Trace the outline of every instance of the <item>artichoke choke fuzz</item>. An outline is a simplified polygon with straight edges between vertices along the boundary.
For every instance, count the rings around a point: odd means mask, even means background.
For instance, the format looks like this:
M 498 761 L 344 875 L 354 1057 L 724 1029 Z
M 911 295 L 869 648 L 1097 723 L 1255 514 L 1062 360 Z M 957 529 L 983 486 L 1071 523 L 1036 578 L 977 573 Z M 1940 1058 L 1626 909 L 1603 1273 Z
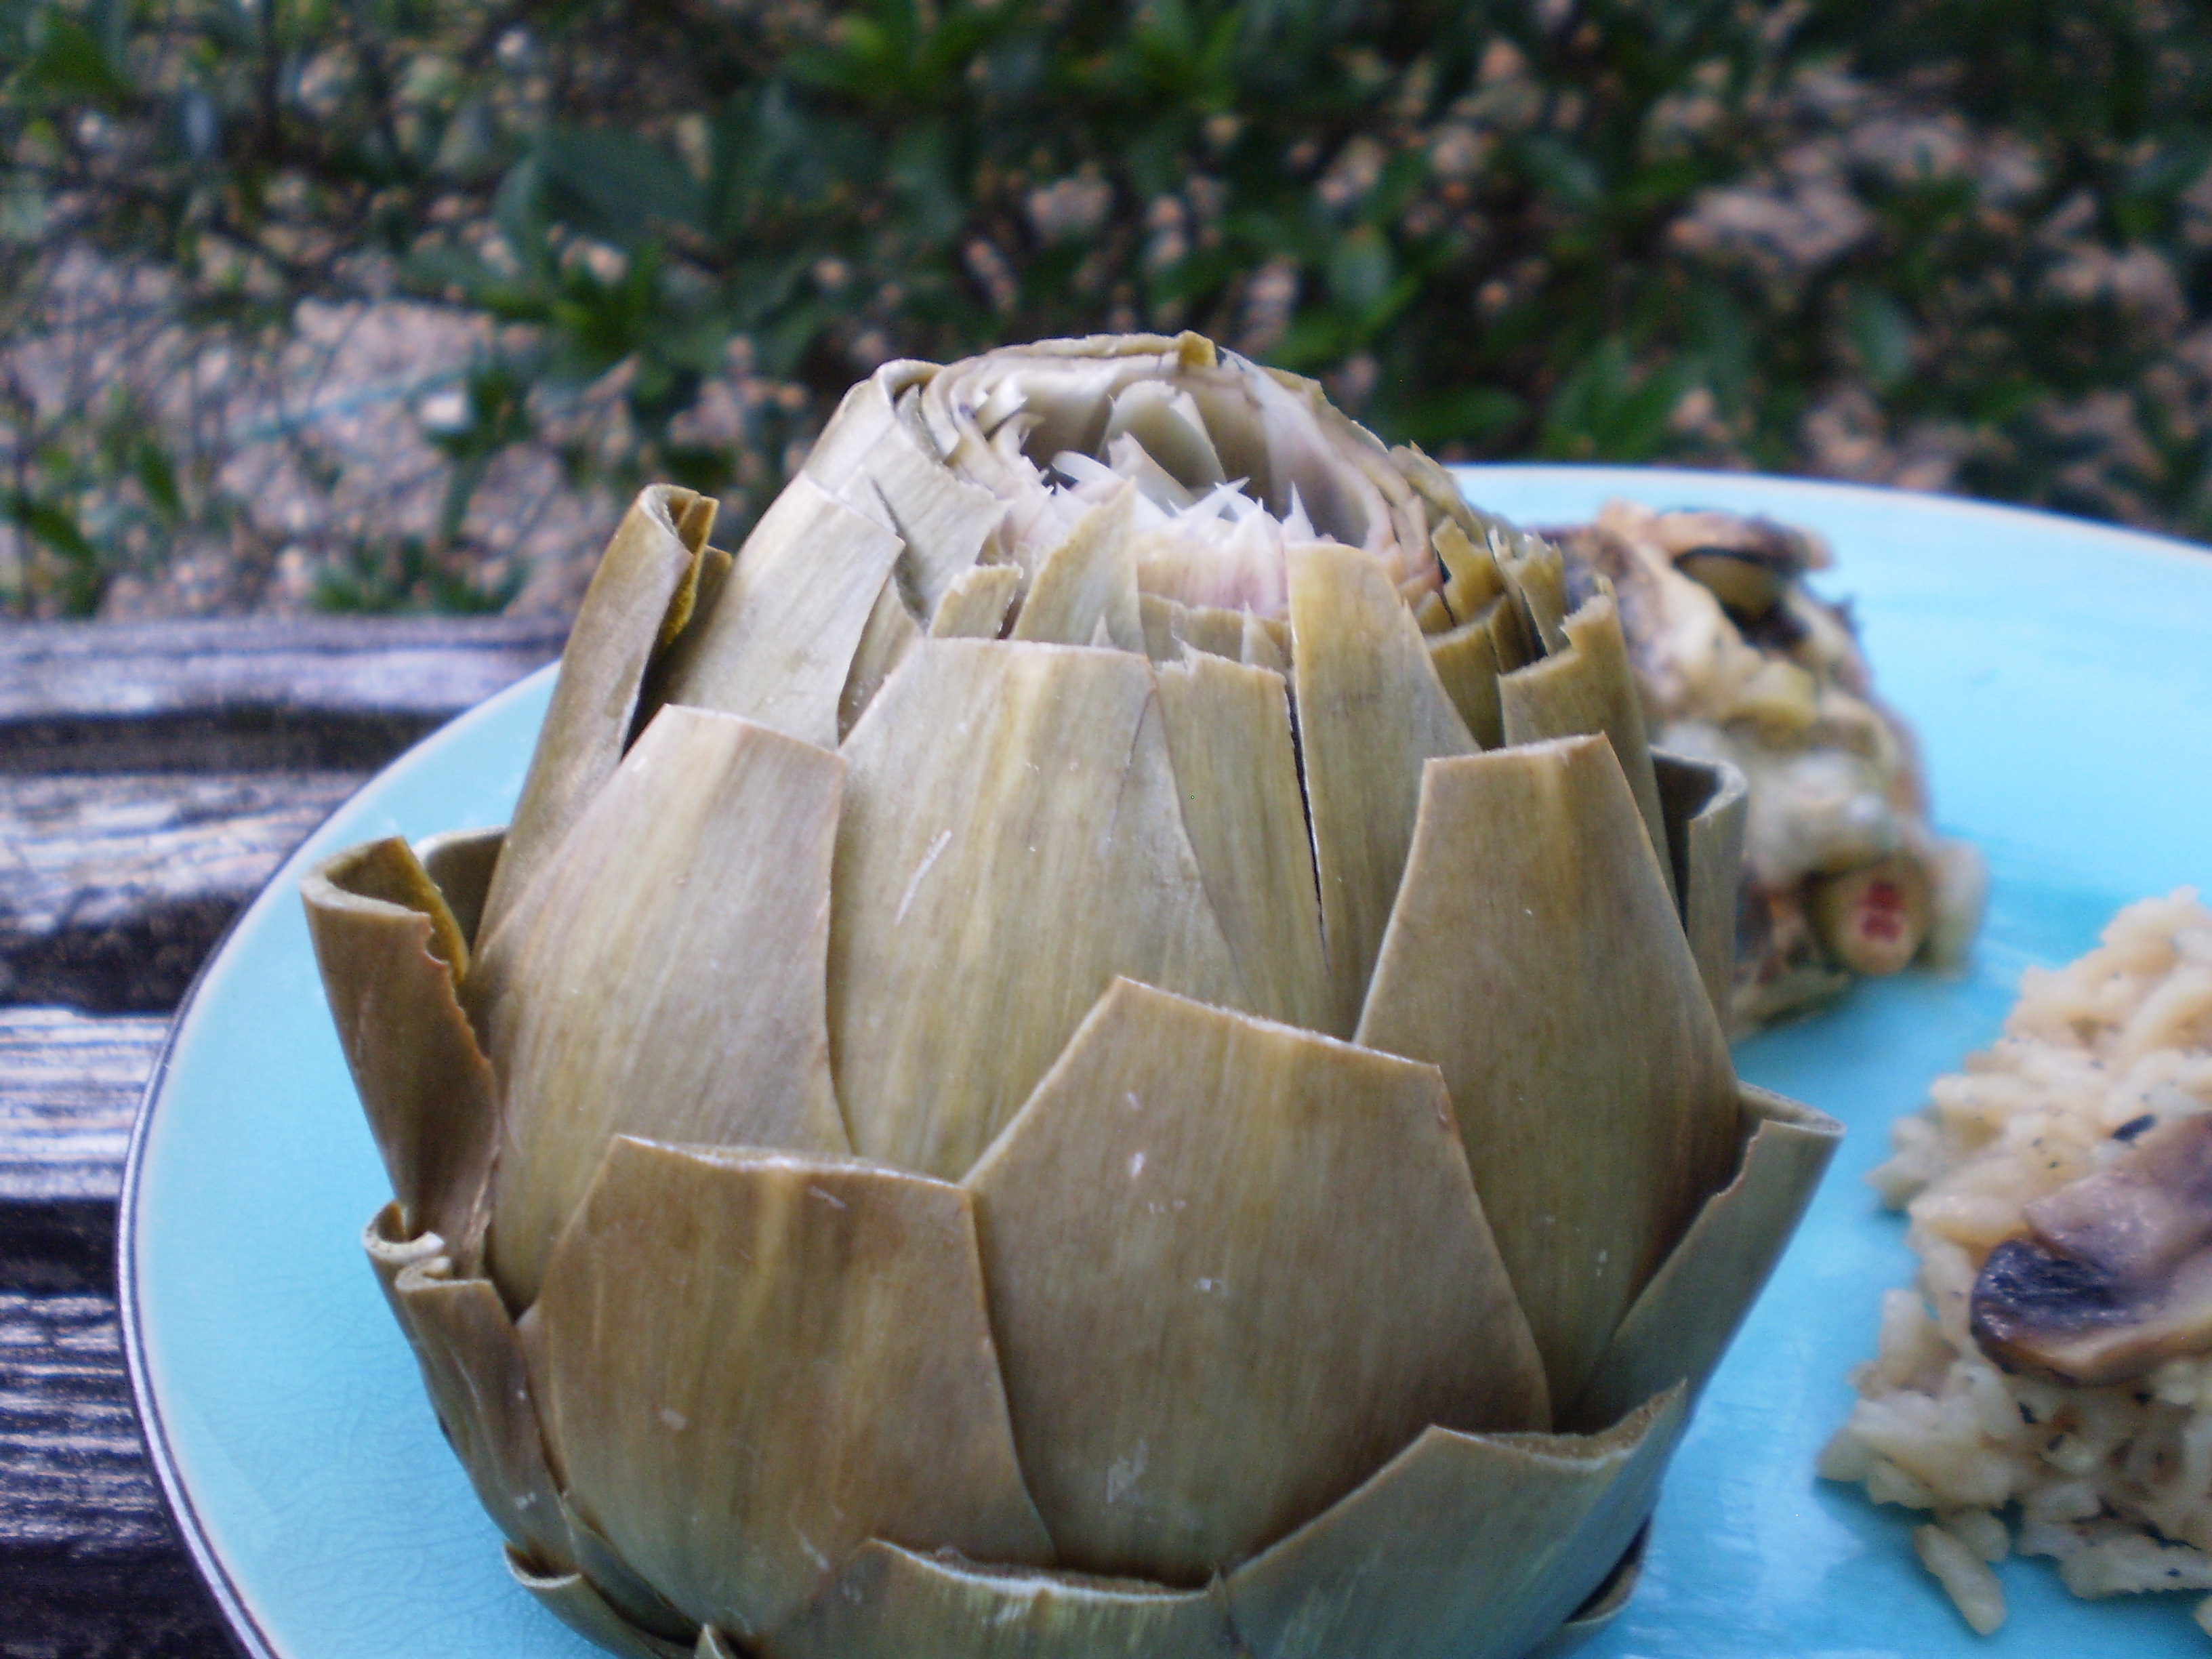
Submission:
M 1558 1651 L 1626 1599 L 1660 1475 L 1690 1405 L 1792 1229 L 1837 1133 L 1822 1116 L 1736 1082 L 1713 1006 L 1726 992 L 1743 790 L 1732 772 L 1651 753 L 1610 592 L 1571 605 L 1557 550 L 1473 508 L 1417 450 L 1389 451 L 1300 381 L 1182 336 L 1042 343 L 942 367 L 894 362 L 858 386 L 734 558 L 708 545 L 713 503 L 674 487 L 647 489 L 617 531 L 580 614 L 512 825 L 342 853 L 304 890 L 333 1015 L 397 1194 L 368 1228 L 368 1252 L 520 1583 L 589 1638 L 629 1656 L 1188 1655 L 1462 1659 Z

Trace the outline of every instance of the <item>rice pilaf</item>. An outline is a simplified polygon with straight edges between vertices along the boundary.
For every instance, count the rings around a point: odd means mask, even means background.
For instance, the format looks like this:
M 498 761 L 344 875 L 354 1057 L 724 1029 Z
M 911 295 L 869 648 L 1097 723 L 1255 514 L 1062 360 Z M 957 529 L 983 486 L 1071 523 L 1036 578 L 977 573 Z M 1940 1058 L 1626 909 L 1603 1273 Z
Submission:
M 2185 888 L 2121 910 L 2094 951 L 2061 969 L 2029 969 L 2000 1040 L 1932 1085 L 1927 1106 L 1893 1126 L 1893 1156 L 1867 1177 L 1890 1206 L 1905 1208 L 1918 1269 L 1913 1287 L 1886 1293 L 1876 1357 L 1850 1373 L 1860 1399 L 1820 1456 L 1825 1478 L 1863 1484 L 1869 1498 L 1929 1513 L 1914 1535 L 1917 1553 L 1976 1631 L 1992 1632 L 2006 1617 L 2002 1588 L 1989 1565 L 2011 1552 L 2055 1558 L 2066 1587 L 2084 1598 L 2152 1590 L 2212 1591 L 2212 1353 L 2185 1353 L 2110 1386 L 2086 1387 L 1998 1367 L 1977 1346 L 1969 1320 L 1976 1279 L 1992 1249 L 2029 1231 L 2026 1206 L 2120 1159 L 2148 1132 L 2212 1110 L 2212 912 Z M 2212 1599 L 2195 1616 L 2212 1634 Z

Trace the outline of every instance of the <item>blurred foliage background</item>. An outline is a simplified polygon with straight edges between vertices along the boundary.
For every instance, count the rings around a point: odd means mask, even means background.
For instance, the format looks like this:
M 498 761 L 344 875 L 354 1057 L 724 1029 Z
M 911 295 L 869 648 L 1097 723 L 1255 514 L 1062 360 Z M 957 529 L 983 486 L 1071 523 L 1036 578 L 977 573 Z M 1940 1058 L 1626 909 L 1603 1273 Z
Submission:
M 669 477 L 722 495 L 728 543 L 766 503 L 847 385 L 882 362 L 1049 334 L 1190 326 L 1263 360 L 1316 375 L 1364 422 L 1451 459 L 1529 456 L 1758 468 L 1964 491 L 2212 537 L 2212 9 L 2160 0 L 1939 0 L 1757 5 L 1730 0 L 873 0 L 854 8 L 768 0 L 0 0 L 0 610 L 16 615 L 571 606 L 618 501 L 644 479 Z

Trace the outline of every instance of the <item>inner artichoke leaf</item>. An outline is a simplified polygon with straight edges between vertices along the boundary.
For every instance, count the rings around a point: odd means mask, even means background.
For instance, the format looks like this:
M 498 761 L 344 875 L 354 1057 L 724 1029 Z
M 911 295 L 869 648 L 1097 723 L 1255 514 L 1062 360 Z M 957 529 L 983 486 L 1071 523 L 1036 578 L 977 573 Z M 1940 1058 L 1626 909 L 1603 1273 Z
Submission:
M 1501 575 L 1538 643 L 1546 653 L 1565 650 L 1571 643 L 1563 628 L 1569 609 L 1563 556 L 1550 544 L 1512 527 L 1500 525 L 1491 527 L 1487 541 L 1498 561 Z
M 1127 434 L 1186 490 L 1196 495 L 1227 481 L 1227 476 L 1196 404 L 1187 389 L 1158 381 L 1140 381 L 1127 387 L 1113 399 L 1103 439 L 1109 450 L 1115 440 Z
M 830 495 L 802 473 L 778 497 L 746 540 L 710 614 L 678 640 L 664 677 L 665 702 L 736 714 L 823 747 L 836 747 L 837 705 L 871 611 L 902 545 L 897 534 Z
M 1498 684 L 1501 668 L 1493 630 L 1487 612 L 1474 619 L 1426 639 L 1426 648 L 1438 679 L 1475 741 L 1484 749 L 1498 748 L 1505 741 Z M 1502 595 L 1491 602 L 1491 610 L 1510 605 Z
M 1018 1108 L 1114 975 L 1123 973 L 1218 1003 L 1236 1005 L 1243 986 L 1185 830 L 1161 711 L 1146 662 L 1122 652 L 1024 642 L 928 639 L 916 647 L 847 738 L 844 808 L 838 823 L 830 926 L 829 1030 L 838 1091 L 854 1149 L 867 1157 L 957 1180 Z
M 880 586 L 858 643 L 838 704 L 838 734 L 841 745 L 872 700 L 924 631 L 908 607 L 894 573 Z
M 1582 1605 L 1610 1573 L 1651 1512 L 1661 1474 L 1686 1414 L 1680 1388 L 1650 1401 L 1600 1435 L 1464 1434 L 1434 1426 L 1334 1507 L 1227 1577 L 1231 1620 L 1255 1659 L 1333 1659 L 1354 1652 L 1364 1659 L 1522 1659 Z
M 694 1644 L 672 1642 L 650 1634 L 626 1620 L 586 1577 L 579 1571 L 550 1570 L 509 1545 L 504 1556 L 513 1579 L 557 1619 L 587 1640 L 625 1659 L 695 1659 Z
M 1731 1017 L 1742 850 L 1748 814 L 1748 787 L 1743 775 L 1727 763 L 1694 760 L 1654 750 L 1651 757 L 1666 823 L 1669 861 L 1674 870 L 1682 923 L 1709 995 L 1725 1027 Z
M 1457 520 L 1446 518 L 1431 532 L 1431 543 L 1448 575 L 1441 594 L 1454 617 L 1462 622 L 1473 620 L 1483 609 L 1504 594 L 1504 582 L 1488 545 L 1474 542 Z
M 1118 979 L 964 1184 L 976 1194 L 984 1277 L 1024 1472 L 1065 1565 L 1198 1584 L 1322 1511 L 1434 1423 L 1469 1430 L 1526 1427 L 1549 1420 L 1542 1368 L 1488 1233 L 1437 1069 L 1186 999 Z
M 1543 1354 L 1554 1399 L 1577 1397 L 1621 1318 L 1709 1195 L 1728 1181 L 1739 1143 L 1736 1085 L 1725 1043 L 1611 744 L 1594 735 L 1431 762 L 1425 772 L 1413 849 L 1358 1029 L 1358 1042 L 1441 1066 L 1486 1211 Z
M 932 637 L 998 638 L 1020 586 L 1023 573 L 1018 566 L 1008 564 L 981 564 L 971 567 L 951 584 L 929 626 Z
M 426 838 L 415 848 L 421 867 L 436 890 L 460 939 L 472 949 L 478 936 L 481 917 L 505 835 L 503 827 L 448 831 Z M 466 961 L 456 964 L 456 982 L 466 975 Z
M 458 1256 L 472 1263 L 482 1235 L 484 1194 L 495 1153 L 498 1107 L 494 1073 L 459 998 L 455 975 L 469 961 L 459 925 L 406 842 L 394 837 L 344 851 L 313 869 L 301 886 L 310 938 L 339 1039 L 408 1233 L 437 1232 Z
M 975 562 L 986 543 L 997 532 L 1006 508 L 993 493 L 949 471 L 917 433 L 916 423 L 903 413 L 867 457 L 866 472 L 891 525 L 906 544 L 897 564 L 900 578 L 921 616 L 932 618 L 953 582 Z
M 439 1419 L 483 1507 L 508 1540 L 541 1566 L 561 1571 L 577 1565 L 574 1545 L 561 1512 L 556 1486 L 548 1466 L 523 1355 L 514 1324 L 495 1286 L 486 1279 L 454 1276 L 450 1261 L 439 1257 L 411 1264 L 398 1274 L 390 1297 L 410 1340 Z
M 878 1540 L 865 1544 L 797 1618 L 763 1636 L 757 1645 L 764 1659 L 901 1659 L 957 1654 L 968 1659 L 1236 1659 L 1237 1652 L 1220 1586 L 1181 1591 L 1140 1581 L 982 1565 L 945 1554 L 924 1555 Z
M 1281 674 L 1199 651 L 1157 672 L 1156 681 L 1186 830 L 1212 908 L 1236 963 L 1248 1011 L 1296 1026 L 1321 1030 L 1329 1024 L 1330 1001 L 1313 857 L 1299 784 L 1286 687 Z
M 1051 1543 L 1021 1482 L 983 1298 L 969 1196 L 957 1187 L 854 1160 L 741 1149 L 666 1146 L 618 1137 L 549 1260 L 526 1353 L 568 1501 L 639 1575 L 688 1617 L 747 1642 L 795 1615 L 843 1560 L 871 1537 L 906 1538 L 995 1561 L 1048 1565 Z
M 1671 896 L 1676 889 L 1665 819 L 1650 754 L 1641 696 L 1628 658 L 1615 600 L 1605 586 L 1561 624 L 1566 647 L 1504 677 L 1498 684 L 1505 740 L 1510 745 L 1600 732 L 1607 738 L 1632 790 Z
M 488 937 L 520 897 L 617 765 L 631 732 L 641 687 L 672 617 L 694 588 L 713 514 L 698 505 L 708 499 L 674 486 L 655 485 L 643 490 L 624 515 L 595 570 L 562 653 L 556 685 L 484 906 L 482 932 Z
M 1087 646 L 1102 620 L 1113 645 L 1123 650 L 1143 650 L 1133 562 L 1136 491 L 1127 483 L 1086 509 L 1058 542 L 1042 554 L 1012 633 L 1014 639 Z
M 1801 1218 L 1842 1137 L 1842 1125 L 1816 1110 L 1747 1085 L 1741 1087 L 1741 1109 L 1747 1138 L 1741 1166 L 1731 1183 L 1708 1199 L 1687 1231 L 1625 1316 L 1583 1390 L 1561 1419 L 1565 1427 L 1584 1427 L 1612 1420 L 1630 1403 L 1677 1382 L 1686 1382 L 1693 1403 L 1753 1304 Z
M 1297 713 L 1333 993 L 1329 1033 L 1347 1037 L 1355 1027 L 1405 868 L 1420 802 L 1423 764 L 1432 757 L 1472 755 L 1479 747 L 1438 679 L 1420 632 L 1381 567 L 1358 550 L 1321 543 L 1293 550 L 1288 562 Z
M 495 1176 L 490 1255 L 500 1287 L 518 1308 L 533 1300 L 545 1254 L 617 1133 L 830 1152 L 847 1148 L 829 1071 L 823 1005 L 829 878 L 844 763 L 830 751 L 732 716 L 671 704 L 654 719 L 545 870 L 528 902 L 489 940 L 466 989 L 502 1086 L 502 1136 Z

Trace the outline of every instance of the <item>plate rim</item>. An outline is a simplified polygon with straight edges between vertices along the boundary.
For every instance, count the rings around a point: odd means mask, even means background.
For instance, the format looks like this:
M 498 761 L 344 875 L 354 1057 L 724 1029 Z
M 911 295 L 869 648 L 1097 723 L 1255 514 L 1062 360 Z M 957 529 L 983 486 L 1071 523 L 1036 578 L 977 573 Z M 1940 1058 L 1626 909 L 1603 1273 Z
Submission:
M 208 1534 L 170 1443 L 141 1321 L 138 1261 L 145 1154 L 156 1115 L 164 1103 L 173 1058 L 202 996 L 247 924 L 295 884 L 329 823 L 432 744 L 513 699 L 527 696 L 560 669 L 557 659 L 465 710 L 395 756 L 322 818 L 224 928 L 177 1005 L 140 1097 L 125 1156 L 116 1221 L 116 1311 L 137 1429 L 176 1536 L 225 1621 L 227 1635 L 247 1659 L 313 1659 L 276 1646 L 258 1621 L 229 1563 Z M 1787 474 L 1589 463 L 1503 461 L 1452 464 L 1446 470 L 1471 495 L 1485 478 L 1506 472 L 1588 481 L 1617 477 L 1624 486 L 1678 481 L 1686 490 L 1721 492 L 1746 484 L 1817 498 L 1904 504 L 1942 516 L 2007 523 L 2057 523 L 2114 553 L 2212 568 L 2212 546 L 2165 534 L 2039 508 L 1933 492 Z

